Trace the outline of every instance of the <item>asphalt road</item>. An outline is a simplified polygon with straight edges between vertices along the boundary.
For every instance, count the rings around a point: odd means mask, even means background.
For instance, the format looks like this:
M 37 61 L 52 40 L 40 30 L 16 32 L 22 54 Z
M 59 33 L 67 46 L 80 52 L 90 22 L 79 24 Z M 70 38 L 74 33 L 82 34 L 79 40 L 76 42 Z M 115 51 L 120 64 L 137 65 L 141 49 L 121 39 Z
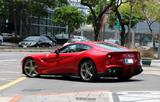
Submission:
M 116 79 L 107 78 L 103 78 L 99 80 L 96 82 L 82 82 L 79 77 L 63 78 L 59 76 L 43 76 L 40 78 L 27 78 L 22 74 L 21 73 L 21 61 L 23 57 L 29 54 L 31 54 L 34 52 L 0 52 L 0 102 L 55 102 L 109 102 L 160 102 L 160 66 L 143 67 L 145 71 L 141 74 L 132 78 L 130 81 L 125 81 L 123 82 Z

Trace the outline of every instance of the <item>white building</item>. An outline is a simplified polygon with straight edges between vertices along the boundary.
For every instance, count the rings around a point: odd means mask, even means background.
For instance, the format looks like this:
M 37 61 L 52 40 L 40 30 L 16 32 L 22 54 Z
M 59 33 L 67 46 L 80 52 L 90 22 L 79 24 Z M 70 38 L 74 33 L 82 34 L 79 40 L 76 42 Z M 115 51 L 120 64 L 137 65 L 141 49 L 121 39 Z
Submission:
M 83 14 L 88 14 L 89 10 L 89 8 L 85 6 L 81 5 L 80 1 L 81 3 L 81 0 L 68 0 L 68 1 L 72 6 L 76 6 L 77 7 L 85 13 Z

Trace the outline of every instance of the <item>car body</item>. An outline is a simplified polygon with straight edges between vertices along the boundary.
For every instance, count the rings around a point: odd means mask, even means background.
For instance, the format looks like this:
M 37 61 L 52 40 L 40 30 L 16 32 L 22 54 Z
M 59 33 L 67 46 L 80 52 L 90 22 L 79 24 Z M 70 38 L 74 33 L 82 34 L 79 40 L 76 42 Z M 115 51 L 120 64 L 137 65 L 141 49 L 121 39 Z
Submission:
M 56 45 L 52 42 L 53 41 L 48 38 L 49 37 L 44 36 L 28 36 L 28 37 L 23 40 L 24 41 L 19 42 L 19 46 L 22 47 L 53 47 L 51 46 Z
M 101 77 L 105 76 L 112 77 L 117 77 L 118 79 L 122 79 L 124 80 L 129 79 L 133 76 L 141 73 L 142 72 L 142 68 L 140 62 L 140 53 L 121 46 L 115 45 L 110 43 L 102 42 L 94 42 L 88 41 L 90 42 L 75 42 L 62 47 L 56 50 L 51 53 L 45 54 L 35 54 L 27 56 L 22 60 L 22 71 L 26 76 L 31 77 L 36 77 L 40 75 L 46 74 L 63 75 L 79 75 L 83 81 L 93 81 L 98 78 Z
M 0 45 L 2 45 L 3 41 L 3 36 L 0 35 Z

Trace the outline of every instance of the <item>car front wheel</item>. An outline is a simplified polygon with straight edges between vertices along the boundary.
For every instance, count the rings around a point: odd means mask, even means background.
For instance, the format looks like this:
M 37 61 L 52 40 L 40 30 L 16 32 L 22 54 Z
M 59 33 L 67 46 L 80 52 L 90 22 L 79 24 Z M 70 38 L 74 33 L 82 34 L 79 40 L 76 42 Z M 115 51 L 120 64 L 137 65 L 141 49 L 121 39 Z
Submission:
M 36 60 L 31 59 L 27 59 L 24 63 L 23 70 L 25 75 L 32 78 L 35 77 L 39 76 L 38 75 L 38 72 L 36 71 L 37 65 L 35 61 Z
M 85 81 L 93 81 L 97 78 L 97 74 L 96 67 L 93 61 L 89 60 L 84 60 L 86 61 L 83 61 L 80 65 L 79 73 L 82 80 Z

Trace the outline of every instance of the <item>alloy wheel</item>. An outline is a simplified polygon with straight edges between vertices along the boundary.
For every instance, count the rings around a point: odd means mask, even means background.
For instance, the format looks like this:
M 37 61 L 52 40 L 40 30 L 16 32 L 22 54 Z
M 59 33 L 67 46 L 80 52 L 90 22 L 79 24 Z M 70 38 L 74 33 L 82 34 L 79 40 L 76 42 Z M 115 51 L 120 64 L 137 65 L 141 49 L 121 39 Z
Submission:
M 87 81 L 93 81 L 96 77 L 96 72 L 94 63 L 92 61 L 88 60 L 88 61 L 83 62 L 80 67 L 80 75 L 82 79 L 82 80 Z
M 37 66 L 35 60 L 31 59 L 29 59 L 25 62 L 24 67 L 24 74 L 25 74 L 29 77 L 37 77 L 38 76 L 38 72 L 36 70 Z

